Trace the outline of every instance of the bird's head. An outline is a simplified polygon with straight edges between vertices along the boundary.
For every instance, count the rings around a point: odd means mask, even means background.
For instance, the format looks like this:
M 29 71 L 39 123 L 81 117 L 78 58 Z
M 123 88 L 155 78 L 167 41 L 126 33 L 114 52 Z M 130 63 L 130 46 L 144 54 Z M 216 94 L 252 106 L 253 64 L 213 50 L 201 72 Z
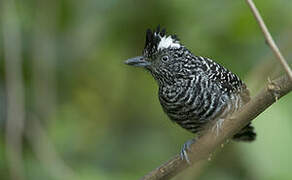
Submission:
M 138 56 L 125 61 L 126 64 L 138 67 L 142 67 L 146 69 L 151 72 L 155 79 L 160 83 L 173 81 L 175 75 L 182 72 L 183 68 L 183 64 L 186 63 L 184 56 L 186 56 L 185 52 L 188 52 L 186 48 L 180 43 L 176 35 L 167 35 L 165 29 L 160 30 L 160 26 L 158 26 L 156 30 L 152 30 L 148 29 L 146 32 L 146 39 L 145 46 L 143 51 L 142 56 Z

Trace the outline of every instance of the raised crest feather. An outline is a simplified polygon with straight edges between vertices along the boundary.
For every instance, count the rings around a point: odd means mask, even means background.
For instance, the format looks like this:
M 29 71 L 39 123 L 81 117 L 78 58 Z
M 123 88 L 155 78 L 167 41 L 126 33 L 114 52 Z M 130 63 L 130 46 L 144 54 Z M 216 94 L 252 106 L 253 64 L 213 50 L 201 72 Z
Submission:
M 164 49 L 169 48 L 180 48 L 181 46 L 179 40 L 176 35 L 168 35 L 166 34 L 166 30 L 167 29 L 163 28 L 161 30 L 160 25 L 158 25 L 157 28 L 152 31 L 151 29 L 147 29 L 146 34 L 146 40 L 144 50 L 144 56 L 148 56 L 149 57 L 153 55 L 157 52 Z

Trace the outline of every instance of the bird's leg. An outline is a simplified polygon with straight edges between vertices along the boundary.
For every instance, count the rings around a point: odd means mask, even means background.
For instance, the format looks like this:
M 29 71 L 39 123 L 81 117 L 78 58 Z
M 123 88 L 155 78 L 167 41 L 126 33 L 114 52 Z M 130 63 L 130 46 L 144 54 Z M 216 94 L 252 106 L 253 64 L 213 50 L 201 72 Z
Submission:
M 191 163 L 188 157 L 187 152 L 191 150 L 190 149 L 191 144 L 195 143 L 196 139 L 193 139 L 189 140 L 185 143 L 184 144 L 181 150 L 181 151 L 180 155 L 182 160 L 183 160 L 185 159 L 188 164 L 192 164 Z

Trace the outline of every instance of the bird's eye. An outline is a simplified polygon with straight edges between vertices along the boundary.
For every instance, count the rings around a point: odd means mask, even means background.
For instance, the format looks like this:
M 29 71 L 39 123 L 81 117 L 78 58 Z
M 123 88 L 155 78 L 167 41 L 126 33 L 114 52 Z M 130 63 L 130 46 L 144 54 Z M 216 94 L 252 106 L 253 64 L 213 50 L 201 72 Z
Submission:
M 169 60 L 169 57 L 165 55 L 166 56 L 164 56 L 160 59 L 165 62 Z

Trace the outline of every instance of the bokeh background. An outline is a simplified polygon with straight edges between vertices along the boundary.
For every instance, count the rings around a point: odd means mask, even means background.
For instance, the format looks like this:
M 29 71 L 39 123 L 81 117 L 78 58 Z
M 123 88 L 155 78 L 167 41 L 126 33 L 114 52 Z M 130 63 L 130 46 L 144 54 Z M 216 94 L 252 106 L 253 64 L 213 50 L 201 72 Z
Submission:
M 164 0 L 160 1 L 110 0 L 25 0 L 0 0 L 0 157 L 0 179 L 25 179 L 34 180 L 77 179 L 118 180 L 138 179 L 179 152 L 184 142 L 193 136 L 171 122 L 162 111 L 157 96 L 157 86 L 152 77 L 143 70 L 126 66 L 123 61 L 131 57 L 140 55 L 144 46 L 146 28 L 154 28 L 159 24 L 167 29 L 168 33 L 176 33 L 184 44 L 195 54 L 212 58 L 237 74 L 246 82 L 253 96 L 268 82 L 268 76 L 272 79 L 284 73 L 266 44 L 260 30 L 244 0 L 237 1 L 229 0 L 212 1 L 198 0 Z M 173 179 L 180 179 L 269 180 L 292 180 L 292 94 L 290 93 L 255 119 L 254 124 L 258 134 L 257 141 L 249 144 L 229 142 L 209 159 L 186 171 Z M 256 3 L 277 43 L 291 65 L 292 56 L 292 0 L 256 0 Z

